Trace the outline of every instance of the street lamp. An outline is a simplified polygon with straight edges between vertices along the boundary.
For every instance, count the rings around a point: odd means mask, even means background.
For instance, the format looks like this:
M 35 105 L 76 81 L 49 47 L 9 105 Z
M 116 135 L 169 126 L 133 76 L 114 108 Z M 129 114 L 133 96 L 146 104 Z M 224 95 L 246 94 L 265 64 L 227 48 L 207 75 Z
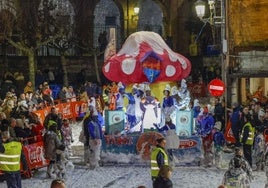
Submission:
M 195 6 L 195 8 L 197 16 L 198 18 L 199 16 L 200 20 L 202 20 L 205 14 L 205 2 L 201 0 L 197 0 L 199 1 L 196 1 Z
M 136 7 L 135 5 L 134 10 L 135 15 L 138 15 L 139 13 L 140 8 L 137 6 Z
M 211 27 L 212 31 L 213 43 L 213 45 L 209 45 L 210 47 L 214 47 L 217 49 L 218 44 L 221 44 L 221 52 L 220 50 L 221 56 L 222 74 L 222 78 L 225 83 L 226 81 L 226 67 L 223 54 L 227 53 L 227 42 L 225 32 L 225 0 L 207 0 L 207 3 L 201 0 L 197 0 L 195 4 L 196 13 L 197 15 L 204 24 L 196 39 L 197 42 L 197 40 L 201 34 L 204 27 L 207 23 L 209 23 Z M 220 27 L 220 41 L 215 41 L 215 31 L 216 27 Z M 208 3 L 209 7 L 210 14 L 208 18 L 204 18 L 205 14 L 205 7 Z M 220 6 L 218 6 L 221 10 L 217 9 L 217 12 L 216 9 L 216 3 L 220 1 Z M 216 15 L 220 12 L 220 14 L 220 16 Z
M 195 3 L 195 8 L 197 16 L 202 21 L 206 23 L 209 22 L 211 26 L 212 25 L 219 25 L 224 24 L 224 5 L 223 7 L 224 2 L 223 1 L 225 0 L 220 0 L 221 2 L 221 15 L 219 16 L 216 15 L 216 10 L 215 6 L 216 2 L 215 0 L 209 0 L 207 1 L 209 6 L 210 16 L 208 18 L 204 18 L 205 14 L 206 4 L 203 0 L 197 0 Z
M 140 8 L 137 6 L 135 6 L 134 9 L 134 13 L 131 18 L 133 22 L 134 21 L 137 21 L 138 19 L 139 18 L 135 19 L 135 18 L 139 16 L 139 12 Z

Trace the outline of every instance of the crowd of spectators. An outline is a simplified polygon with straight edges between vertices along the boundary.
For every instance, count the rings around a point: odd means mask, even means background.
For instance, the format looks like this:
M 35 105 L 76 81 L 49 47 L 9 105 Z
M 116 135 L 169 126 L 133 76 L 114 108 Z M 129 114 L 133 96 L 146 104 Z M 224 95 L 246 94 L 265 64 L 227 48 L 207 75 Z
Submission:
M 15 72 L 14 74 L 8 71 L 4 73 L 1 81 L 0 98 L 0 126 L 4 124 L 9 126 L 10 135 L 20 141 L 30 137 L 35 137 L 35 140 L 38 139 L 37 135 L 42 135 L 43 123 L 45 122 L 40 122 L 38 116 L 33 112 L 44 108 L 48 106 L 53 106 L 59 103 L 63 103 L 81 100 L 89 103 L 91 97 L 95 97 L 100 96 L 102 92 L 101 87 L 94 83 L 86 81 L 81 88 L 76 88 L 70 85 L 68 86 L 57 86 L 61 88 L 59 90 L 55 90 L 54 86 L 53 79 L 36 79 L 40 82 L 36 82 L 37 87 L 33 87 L 33 85 L 30 81 L 26 81 L 24 77 L 22 72 Z M 41 74 L 39 70 L 37 74 Z M 41 84 L 40 81 L 44 81 Z

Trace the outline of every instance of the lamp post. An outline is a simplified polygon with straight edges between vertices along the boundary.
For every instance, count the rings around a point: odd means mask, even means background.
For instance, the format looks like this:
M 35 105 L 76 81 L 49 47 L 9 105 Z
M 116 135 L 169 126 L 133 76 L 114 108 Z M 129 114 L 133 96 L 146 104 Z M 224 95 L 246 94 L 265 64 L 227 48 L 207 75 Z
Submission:
M 215 42 L 215 35 L 214 31 L 216 26 L 220 27 L 220 37 L 221 37 L 220 41 L 221 45 L 221 63 L 222 79 L 224 83 L 226 83 L 227 88 L 225 88 L 225 92 L 224 96 L 226 100 L 227 98 L 228 89 L 227 76 L 226 78 L 227 71 L 227 67 L 224 55 L 227 51 L 227 43 L 225 31 L 225 4 L 226 0 L 208 0 L 206 4 L 203 0 L 197 0 L 195 4 L 196 13 L 197 15 L 204 24 L 208 23 L 211 25 L 213 34 L 213 42 Z M 208 18 L 204 18 L 205 14 L 205 9 L 207 3 L 209 7 L 210 14 Z M 216 8 L 216 3 L 220 1 L 220 16 L 216 16 L 219 11 L 217 13 Z M 225 117 L 227 117 L 226 112 L 225 113 Z

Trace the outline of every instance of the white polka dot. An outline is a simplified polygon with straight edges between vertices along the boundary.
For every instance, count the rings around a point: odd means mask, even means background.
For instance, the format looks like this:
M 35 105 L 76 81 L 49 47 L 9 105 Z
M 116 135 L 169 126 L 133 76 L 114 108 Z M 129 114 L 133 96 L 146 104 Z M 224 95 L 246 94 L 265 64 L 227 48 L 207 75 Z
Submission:
M 109 72 L 110 66 L 110 62 L 109 62 L 105 65 L 104 70 L 105 72 Z
M 123 60 L 121 64 L 122 71 L 126 74 L 129 75 L 133 73 L 135 69 L 136 65 L 136 60 L 133 58 L 128 58 L 124 60 Z
M 171 77 L 175 75 L 176 71 L 175 67 L 171 65 L 167 65 L 166 70 L 165 72 L 167 77 Z

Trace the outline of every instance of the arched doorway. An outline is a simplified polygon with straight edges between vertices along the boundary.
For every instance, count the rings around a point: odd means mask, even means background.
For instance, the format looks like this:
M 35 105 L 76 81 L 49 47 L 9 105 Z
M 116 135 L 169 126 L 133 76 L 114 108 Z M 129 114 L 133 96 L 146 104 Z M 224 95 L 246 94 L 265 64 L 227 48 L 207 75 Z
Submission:
M 137 31 L 152 31 L 158 33 L 160 36 L 165 37 L 164 35 L 165 35 L 163 20 L 164 16 L 163 12 L 161 8 L 155 1 L 151 0 L 145 0 L 141 2 L 140 3 L 140 9 L 138 22 L 137 27 Z
M 110 0 L 100 0 L 98 4 L 96 6 L 94 12 L 94 31 L 93 36 L 94 42 L 93 40 L 93 45 L 95 48 L 99 48 L 102 52 L 103 50 L 103 45 L 106 46 L 106 45 L 101 43 L 107 43 L 109 39 L 109 32 L 111 28 L 115 28 L 116 38 L 117 44 L 117 48 L 121 46 L 122 41 L 121 28 L 121 21 L 120 23 L 121 17 L 120 12 L 118 7 L 117 6 L 114 1 Z

